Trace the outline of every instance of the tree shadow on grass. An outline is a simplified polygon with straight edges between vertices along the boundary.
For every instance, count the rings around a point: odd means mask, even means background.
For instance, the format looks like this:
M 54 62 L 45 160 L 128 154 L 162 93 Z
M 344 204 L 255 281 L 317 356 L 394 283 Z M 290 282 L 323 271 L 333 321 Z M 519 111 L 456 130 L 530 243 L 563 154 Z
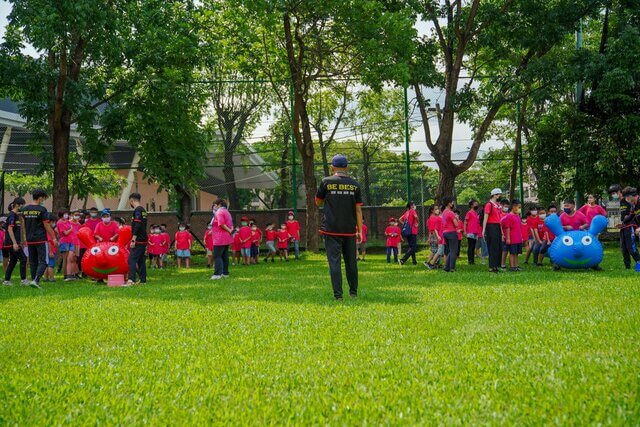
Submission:
M 63 300 L 86 298 L 101 300 L 118 299 L 198 302 L 206 305 L 251 302 L 269 302 L 285 304 L 299 304 L 334 305 L 326 261 L 317 258 L 299 262 L 279 263 L 246 267 L 232 267 L 232 278 L 215 281 L 210 280 L 211 271 L 203 268 L 188 270 L 169 269 L 164 271 L 149 270 L 149 285 L 129 288 L 108 288 L 88 281 L 65 283 L 59 281 L 56 285 L 45 284 L 43 291 L 23 287 L 0 288 L 0 303 L 13 299 L 42 297 Z M 616 267 L 616 258 L 608 257 L 603 265 L 606 271 L 570 270 L 553 271 L 550 266 L 540 267 L 527 266 L 524 272 L 492 274 L 483 265 L 469 266 L 461 262 L 456 273 L 445 273 L 441 271 L 427 271 L 421 265 L 400 267 L 377 259 L 361 264 L 359 298 L 352 302 L 348 297 L 348 286 L 345 279 L 343 283 L 346 304 L 362 305 L 375 304 L 418 304 L 423 300 L 422 289 L 455 286 L 472 287 L 523 286 L 537 286 L 561 282 L 574 281 L 597 284 L 600 276 L 607 280 L 607 285 L 620 281 L 637 280 L 637 273 Z
M 210 279 L 211 271 L 200 268 L 188 270 L 149 271 L 148 285 L 126 288 L 111 288 L 88 281 L 66 283 L 62 282 L 52 285 L 46 283 L 42 291 L 28 288 L 15 288 L 0 289 L 0 302 L 15 298 L 54 298 L 62 301 L 83 298 L 102 300 L 119 299 L 198 302 L 206 305 L 217 304 L 229 304 L 247 302 L 267 302 L 287 304 L 302 304 L 335 305 L 330 281 L 326 264 L 316 261 L 305 261 L 297 263 L 287 263 L 285 272 L 279 264 L 247 267 L 237 267 L 231 271 L 231 278 L 214 281 Z M 419 298 L 412 289 L 404 287 L 387 287 L 383 281 L 369 287 L 361 275 L 360 282 L 359 297 L 353 301 L 348 297 L 349 289 L 345 278 L 343 285 L 346 304 L 360 305 L 373 304 L 414 304 L 419 302 Z

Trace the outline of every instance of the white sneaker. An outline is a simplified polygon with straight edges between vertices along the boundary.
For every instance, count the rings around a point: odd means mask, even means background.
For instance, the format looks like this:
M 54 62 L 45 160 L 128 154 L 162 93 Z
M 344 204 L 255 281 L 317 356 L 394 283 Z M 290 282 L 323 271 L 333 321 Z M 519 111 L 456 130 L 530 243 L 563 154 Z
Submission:
M 30 282 L 28 279 L 23 279 L 25 280 L 21 280 L 20 284 L 23 286 L 29 286 Z
M 3 281 L 2 285 L 5 286 L 11 286 L 14 284 L 10 281 L 6 280 L 4 281 Z
M 230 276 L 228 275 L 224 275 L 223 273 L 222 278 L 227 278 Z
M 41 289 L 41 287 L 38 282 L 37 282 L 34 280 L 29 283 L 29 285 L 30 287 L 38 289 Z
M 209 279 L 214 280 L 219 280 L 223 278 L 223 276 L 221 275 L 214 275 Z
M 130 287 L 136 284 L 134 283 L 136 282 L 134 282 L 130 280 L 129 280 L 122 286 L 125 287 Z

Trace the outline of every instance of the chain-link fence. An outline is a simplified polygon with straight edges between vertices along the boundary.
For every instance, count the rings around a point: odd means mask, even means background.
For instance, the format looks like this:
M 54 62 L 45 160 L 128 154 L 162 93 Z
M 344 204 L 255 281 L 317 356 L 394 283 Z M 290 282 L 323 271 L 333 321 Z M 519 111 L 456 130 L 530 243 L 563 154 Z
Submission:
M 368 219 L 377 225 L 378 219 L 397 214 L 410 199 L 420 206 L 430 206 L 436 199 L 439 171 L 427 150 L 421 115 L 416 106 L 415 93 L 401 88 L 386 88 L 377 93 L 348 80 L 317 80 L 308 97 L 309 129 L 314 150 L 313 169 L 316 184 L 329 173 L 330 158 L 337 153 L 346 154 L 350 163 L 350 173 L 361 183 L 365 206 L 376 208 Z M 210 101 L 203 115 L 203 130 L 210 136 L 207 154 L 197 178 L 197 189 L 193 193 L 191 208 L 193 212 L 209 212 L 213 201 L 220 196 L 229 199 L 232 210 L 257 212 L 300 210 L 305 209 L 305 195 L 316 190 L 305 185 L 304 167 L 299 148 L 291 131 L 292 92 L 289 83 L 240 79 L 219 79 L 197 83 L 210 91 Z M 178 206 L 177 196 L 148 178 L 144 161 L 126 141 L 115 142 L 101 163 L 87 164 L 83 159 L 83 136 L 72 132 L 70 143 L 70 208 L 127 209 L 127 195 L 134 191 L 142 194 L 145 207 L 152 213 L 175 212 Z M 50 188 L 52 184 L 52 151 L 50 145 L 30 132 L 13 104 L 12 121 L 0 114 L 0 169 L 2 173 L 2 210 L 6 209 L 7 200 L 17 194 L 26 194 L 35 186 Z M 501 187 L 508 195 L 513 182 L 515 196 L 529 202 L 537 202 L 535 177 L 525 170 L 522 179 L 523 195 L 520 189 L 520 178 L 513 179 L 513 151 L 505 148 L 502 156 L 480 154 L 475 166 L 456 178 L 453 194 L 463 209 L 471 199 L 485 200 L 493 187 Z M 438 116 L 441 91 L 425 89 L 425 97 L 429 103 L 428 118 L 433 132 L 438 128 Z M 466 158 L 471 140 L 470 133 L 468 138 L 458 137 L 453 141 L 452 154 L 454 160 L 461 161 Z M 382 233 L 378 225 L 371 227 L 372 236 Z M 4 101 L 0 109 L 6 110 Z

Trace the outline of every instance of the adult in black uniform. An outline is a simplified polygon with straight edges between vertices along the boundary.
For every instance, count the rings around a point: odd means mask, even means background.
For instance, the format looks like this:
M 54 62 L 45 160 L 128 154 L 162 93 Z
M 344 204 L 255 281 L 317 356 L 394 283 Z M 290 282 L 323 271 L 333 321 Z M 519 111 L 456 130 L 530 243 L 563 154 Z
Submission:
M 127 283 L 127 287 L 135 284 L 137 274 L 141 285 L 146 283 L 146 271 L 145 254 L 148 236 L 147 233 L 147 211 L 141 206 L 141 195 L 138 193 L 132 193 L 129 197 L 130 206 L 134 209 L 132 221 L 132 239 L 130 245 L 130 252 L 128 260 L 129 270 L 129 277 Z
M 640 229 L 640 200 L 637 188 L 633 187 L 625 187 L 621 192 L 626 203 L 630 205 L 629 213 L 626 218 L 623 219 L 623 224 L 627 224 L 631 225 L 631 231 L 634 243 L 633 247 L 638 254 L 637 245 L 638 238 L 632 234 Z
M 42 205 L 48 196 L 46 192 L 42 189 L 36 189 L 32 191 L 33 204 L 25 206 L 22 210 L 22 214 L 24 227 L 25 240 L 28 247 L 31 278 L 30 286 L 36 288 L 41 288 L 39 282 L 47 267 L 46 259 L 47 253 L 47 234 L 56 246 L 58 244 L 55 233 L 50 224 L 49 214 L 46 208 Z
M 5 274 L 3 285 L 10 287 L 12 274 L 17 263 L 20 262 L 20 276 L 22 285 L 28 285 L 29 281 L 26 278 L 26 273 L 27 259 L 22 246 L 22 229 L 21 224 L 20 211 L 25 204 L 25 200 L 21 197 L 16 197 L 8 207 L 9 211 L 5 225 L 5 238 L 3 244 L 3 250 L 7 255 L 9 260 Z
M 609 187 L 609 194 L 613 200 L 619 200 L 620 204 L 621 223 L 618 227 L 620 228 L 620 243 L 624 264 L 626 269 L 631 269 L 631 258 L 633 258 L 637 264 L 640 260 L 640 255 L 637 250 L 637 246 L 634 242 L 633 229 L 633 224 L 630 217 L 632 205 L 622 196 L 621 186 L 618 184 L 614 184 Z
M 317 191 L 316 198 L 316 205 L 323 207 L 323 218 L 320 232 L 324 237 L 334 295 L 337 300 L 342 300 L 343 294 L 342 283 L 341 258 L 344 257 L 345 266 L 350 296 L 357 297 L 358 279 L 356 241 L 360 238 L 362 227 L 362 204 L 361 187 L 359 183 L 347 175 L 348 162 L 345 156 L 339 154 L 333 157 L 331 164 L 332 175 L 323 179 Z

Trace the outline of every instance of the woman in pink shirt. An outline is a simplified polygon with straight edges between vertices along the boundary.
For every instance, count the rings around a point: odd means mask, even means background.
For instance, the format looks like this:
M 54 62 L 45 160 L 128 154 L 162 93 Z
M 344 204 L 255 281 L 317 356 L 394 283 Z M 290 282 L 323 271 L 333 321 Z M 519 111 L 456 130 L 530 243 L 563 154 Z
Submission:
M 417 264 L 416 256 L 417 248 L 417 239 L 419 218 L 416 210 L 416 206 L 414 202 L 409 202 L 407 205 L 407 209 L 403 215 L 399 219 L 401 230 L 405 222 L 409 224 L 411 228 L 411 235 L 407 237 L 408 245 L 409 246 L 405 254 L 400 260 L 400 264 L 404 264 L 411 256 L 414 265 Z
M 233 229 L 233 221 L 231 215 L 228 211 L 226 201 L 222 199 L 217 199 L 213 207 L 214 216 L 211 223 L 212 224 L 214 251 L 213 250 L 214 260 L 214 273 L 211 279 L 216 280 L 229 277 L 229 247 L 233 241 L 232 233 Z
M 607 212 L 601 205 L 597 204 L 597 201 L 595 195 L 589 193 L 587 201 L 587 204 L 584 205 L 577 211 L 583 214 L 587 219 L 587 223 L 589 227 L 594 217 L 598 215 L 607 216 Z
M 473 266 L 475 263 L 475 256 L 476 246 L 478 239 L 481 235 L 481 228 L 478 211 L 479 207 L 479 204 L 477 200 L 471 200 L 469 203 L 469 211 L 466 213 L 464 223 L 464 234 L 467 238 L 468 246 L 467 250 L 468 264 Z
M 459 243 L 458 234 L 459 221 L 454 211 L 454 206 L 455 206 L 453 197 L 445 197 L 443 200 L 443 205 L 445 208 L 442 215 L 443 227 L 443 234 L 446 244 L 446 248 L 445 252 L 447 256 L 443 271 L 448 272 L 454 272 L 456 264 Z

